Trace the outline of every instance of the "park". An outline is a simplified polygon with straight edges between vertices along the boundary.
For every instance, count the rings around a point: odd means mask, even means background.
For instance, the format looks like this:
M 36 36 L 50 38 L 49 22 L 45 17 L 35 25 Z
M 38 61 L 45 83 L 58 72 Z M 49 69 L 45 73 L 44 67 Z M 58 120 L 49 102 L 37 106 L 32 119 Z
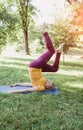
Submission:
M 53 9 L 58 9 L 55 13 L 53 17 L 53 11 L 50 17 L 54 18 L 55 16 L 56 21 L 52 23 L 45 20 L 46 24 L 46 28 L 52 41 L 54 48 L 58 48 L 60 44 L 65 43 L 62 54 L 60 59 L 59 68 L 57 72 L 42 72 L 45 78 L 51 80 L 55 83 L 55 87 L 57 87 L 59 92 L 58 94 L 44 94 L 40 92 L 22 93 L 4 93 L 0 92 L 0 129 L 3 130 L 83 130 L 83 7 L 83 2 L 78 0 L 73 0 L 73 2 L 70 0 L 64 0 L 64 7 L 63 11 L 59 12 L 59 8 L 57 3 L 54 1 L 56 4 L 53 3 Z M 4 0 L 0 1 L 0 62 L 0 86 L 9 86 L 16 83 L 30 82 L 28 66 L 31 61 L 35 59 L 41 54 L 46 51 L 46 49 L 42 33 L 42 23 L 35 23 L 34 16 L 38 19 L 38 13 L 40 14 L 41 10 L 39 11 L 34 5 L 32 0 L 6 0 L 4 5 Z M 54 55 L 50 60 L 49 63 L 52 64 L 54 59 Z M 50 0 L 48 0 L 50 4 Z M 58 12 L 60 13 L 57 15 Z M 42 17 L 44 16 L 39 15 Z

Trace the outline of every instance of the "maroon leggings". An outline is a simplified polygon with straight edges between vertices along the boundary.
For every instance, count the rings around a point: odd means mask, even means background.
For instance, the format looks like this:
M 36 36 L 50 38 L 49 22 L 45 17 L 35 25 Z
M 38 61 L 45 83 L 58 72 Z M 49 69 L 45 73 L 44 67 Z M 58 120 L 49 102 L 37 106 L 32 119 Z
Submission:
M 60 57 L 61 53 L 56 53 L 56 57 L 54 61 L 53 65 L 47 64 L 47 63 L 55 52 L 55 50 L 53 46 L 50 38 L 47 32 L 45 32 L 44 35 L 45 40 L 46 44 L 46 46 L 48 50 L 44 53 L 38 58 L 30 63 L 29 66 L 29 67 L 36 68 L 41 68 L 42 70 L 42 72 L 56 72 L 58 70 L 59 66 Z

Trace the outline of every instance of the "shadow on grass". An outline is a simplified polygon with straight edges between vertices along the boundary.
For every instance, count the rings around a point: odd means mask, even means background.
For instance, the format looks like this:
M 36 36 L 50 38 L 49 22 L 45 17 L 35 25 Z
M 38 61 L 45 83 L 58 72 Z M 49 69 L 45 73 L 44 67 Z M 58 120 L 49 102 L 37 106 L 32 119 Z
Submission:
M 20 65 L 18 66 L 22 65 L 23 65 L 23 66 L 27 64 L 28 62 L 27 63 L 23 63 L 23 62 L 20 63 L 13 61 L 14 62 L 8 61 L 9 62 L 5 61 L 1 61 L 0 64 L 5 65 Z
M 18 82 L 30 82 L 29 79 L 28 69 L 20 68 L 21 67 L 17 68 L 13 68 L 8 66 L 9 67 L 5 66 L 7 67 L 4 66 L 0 66 L 0 84 L 1 84 L 5 85 L 3 84 L 8 85 Z
M 75 62 L 64 62 L 64 65 L 61 61 L 61 65 L 63 69 L 65 68 L 67 70 L 79 70 L 83 69 L 83 62 L 77 62 L 79 63 Z
M 12 65 L 14 69 L 14 65 L 17 65 L 19 68 L 19 66 L 23 67 L 21 66 L 25 67 L 29 65 L 27 64 L 31 63 L 29 62 L 34 59 L 33 57 L 21 58 L 7 57 L 5 57 L 5 60 L 1 60 L 0 62 L 1 66 L 8 66 L 9 64 L 10 68 Z M 64 70 L 64 69 L 67 70 L 82 70 L 83 68 L 83 62 L 77 62 L 79 63 L 75 62 L 64 62 L 64 65 L 61 61 L 60 63 L 60 67 Z M 51 60 L 51 62 L 52 62 L 52 61 Z
M 11 60 L 15 60 L 18 61 L 16 60 L 23 61 L 30 61 L 34 59 L 35 58 L 31 57 L 27 56 L 26 58 L 20 58 L 16 57 L 18 58 L 14 57 L 5 57 L 3 58 Z
M 24 65 L 29 64 L 30 61 L 34 59 L 28 58 L 26 59 L 22 58 L 14 58 L 8 57 L 10 58 L 6 57 L 4 59 L 3 57 L 0 61 L 1 66 L 2 65 L 6 64 L 4 65 Z

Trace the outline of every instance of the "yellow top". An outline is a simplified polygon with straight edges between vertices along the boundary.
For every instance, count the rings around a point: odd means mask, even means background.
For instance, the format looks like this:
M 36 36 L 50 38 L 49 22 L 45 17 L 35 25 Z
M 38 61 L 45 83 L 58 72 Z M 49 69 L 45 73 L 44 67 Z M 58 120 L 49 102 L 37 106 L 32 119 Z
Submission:
M 33 87 L 36 86 L 38 87 L 38 91 L 44 91 L 45 90 L 45 86 L 46 80 L 42 75 L 42 69 L 38 68 L 34 68 L 30 67 L 29 70 L 29 74 L 31 82 Z

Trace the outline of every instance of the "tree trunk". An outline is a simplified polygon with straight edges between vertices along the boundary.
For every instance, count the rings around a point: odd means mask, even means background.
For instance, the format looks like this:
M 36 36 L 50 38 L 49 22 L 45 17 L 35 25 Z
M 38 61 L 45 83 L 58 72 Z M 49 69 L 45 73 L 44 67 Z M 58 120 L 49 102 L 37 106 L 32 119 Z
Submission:
M 63 66 L 65 62 L 65 55 L 63 51 Z
M 24 40 L 25 50 L 26 55 L 29 54 L 29 49 L 28 45 L 29 47 L 28 42 L 28 20 L 27 22 L 28 18 L 28 1 L 26 0 L 22 0 L 18 1 L 20 2 L 19 12 L 21 17 L 22 23 L 22 27 L 24 36 Z
M 23 31 L 24 35 L 24 41 L 26 54 L 30 55 L 29 54 L 29 53 L 28 40 L 28 34 L 27 30 L 25 30 Z
M 79 0 L 72 0 L 74 1 L 70 0 L 67 0 L 67 1 L 70 5 L 74 2 L 76 2 L 80 3 Z

